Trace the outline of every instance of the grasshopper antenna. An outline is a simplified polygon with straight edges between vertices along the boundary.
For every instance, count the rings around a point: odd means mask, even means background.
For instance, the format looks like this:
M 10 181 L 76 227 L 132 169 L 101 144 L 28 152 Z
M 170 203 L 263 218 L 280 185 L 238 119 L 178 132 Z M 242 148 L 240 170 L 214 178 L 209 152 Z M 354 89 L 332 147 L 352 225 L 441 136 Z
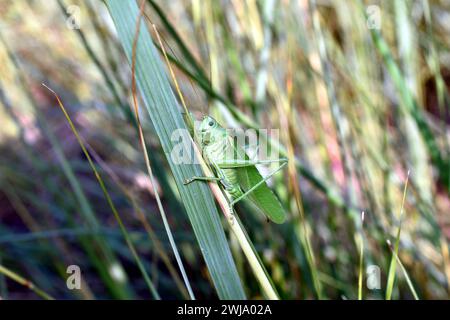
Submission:
M 154 30 L 158 40 L 159 44 L 160 45 L 156 45 L 163 54 L 165 58 L 166 62 L 170 69 L 172 69 L 169 61 L 171 60 L 175 62 L 176 64 L 180 64 L 180 60 L 178 56 L 163 36 L 159 34 L 158 30 L 156 29 L 156 25 L 152 21 L 148 15 L 144 11 L 143 15 L 147 21 L 151 24 Z M 191 77 L 194 75 L 186 75 L 190 85 L 197 98 L 199 102 L 202 100 L 198 90 L 194 84 Z M 173 73 L 172 70 L 170 70 L 174 82 L 177 82 Z M 181 112 L 183 115 L 186 114 L 186 110 Z M 170 55 L 167 54 L 166 47 L 170 53 Z M 177 88 L 178 94 L 180 96 L 179 88 Z

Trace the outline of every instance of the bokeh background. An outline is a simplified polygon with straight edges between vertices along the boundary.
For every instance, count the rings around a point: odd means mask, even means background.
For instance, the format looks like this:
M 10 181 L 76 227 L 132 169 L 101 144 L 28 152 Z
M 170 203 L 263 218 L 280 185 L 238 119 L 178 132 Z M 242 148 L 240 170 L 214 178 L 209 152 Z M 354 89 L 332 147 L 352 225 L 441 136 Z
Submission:
M 450 234 L 449 88 L 450 80 L 450 1 L 440 0 L 372 1 L 310 0 L 221 0 L 213 1 L 191 0 L 159 1 L 147 0 L 145 25 L 156 24 L 189 109 L 198 117 L 210 113 L 225 127 L 281 128 L 280 140 L 290 161 L 289 167 L 269 182 L 289 214 L 287 223 L 277 226 L 243 206 L 239 215 L 281 298 L 286 299 L 356 299 L 360 288 L 364 299 L 385 299 L 390 271 L 396 274 L 392 287 L 392 299 L 414 299 L 414 290 L 420 299 L 445 299 L 449 298 L 450 264 L 448 245 Z M 41 84 L 49 85 L 60 96 L 101 175 L 141 260 L 160 296 L 165 299 L 189 298 L 157 207 L 154 190 L 160 195 L 171 229 L 196 298 L 216 299 L 217 295 L 148 114 L 142 112 L 141 119 L 157 188 L 148 177 L 132 109 L 131 71 L 106 5 L 98 0 L 4 1 L 0 2 L 0 271 L 0 298 L 5 299 L 34 299 L 38 297 L 29 287 L 30 283 L 56 299 L 106 299 L 152 298 L 101 189 L 53 94 Z M 255 299 L 265 298 L 234 237 L 227 230 L 228 240 L 247 297 Z M 82 290 L 68 290 L 66 283 L 68 265 L 78 265 L 82 272 Z M 380 289 L 367 288 L 366 267 L 378 266 Z M 315 259 L 309 264 L 305 250 L 305 238 L 310 243 Z M 363 284 L 357 284 L 362 267 Z M 320 281 L 320 295 L 313 278 Z M 394 245 L 401 228 L 397 251 Z M 393 270 L 391 260 L 400 261 Z

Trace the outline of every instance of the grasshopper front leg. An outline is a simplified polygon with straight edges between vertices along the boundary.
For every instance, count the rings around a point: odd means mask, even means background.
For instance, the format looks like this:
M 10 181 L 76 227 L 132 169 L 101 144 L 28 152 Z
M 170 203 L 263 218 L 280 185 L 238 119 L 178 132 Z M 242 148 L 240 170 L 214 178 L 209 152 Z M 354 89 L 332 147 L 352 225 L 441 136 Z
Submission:
M 194 176 L 190 178 L 185 180 L 183 184 L 186 185 L 187 185 L 195 181 L 204 181 L 208 182 L 213 181 L 221 181 L 222 179 L 217 177 L 199 176 Z
M 206 182 L 215 181 L 222 181 L 222 178 L 217 177 L 199 176 L 194 176 L 190 178 L 185 180 L 183 184 L 186 185 L 191 183 L 195 181 L 202 181 Z M 231 203 L 231 205 L 229 205 L 230 212 L 227 214 L 226 215 L 229 220 L 231 224 L 234 224 L 234 207 Z

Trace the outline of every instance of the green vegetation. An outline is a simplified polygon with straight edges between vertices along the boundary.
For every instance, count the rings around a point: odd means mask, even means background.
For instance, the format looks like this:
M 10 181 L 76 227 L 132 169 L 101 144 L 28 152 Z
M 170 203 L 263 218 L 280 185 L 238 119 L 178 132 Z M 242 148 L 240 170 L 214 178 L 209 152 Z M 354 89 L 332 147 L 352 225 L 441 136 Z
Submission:
M 103 299 L 212 299 L 448 299 L 450 290 L 450 196 L 450 95 L 449 30 L 446 23 L 450 9 L 445 0 L 402 1 L 278 1 L 274 0 L 188 1 L 55 0 L 47 2 L 4 1 L 0 6 L 0 220 L 0 297 L 6 299 Z M 290 161 L 267 182 L 288 215 L 284 224 L 271 223 L 248 202 L 236 203 L 236 219 L 228 219 L 229 201 L 215 182 L 183 184 L 188 178 L 213 175 L 195 147 L 196 163 L 176 163 L 170 154 L 178 142 L 172 135 L 179 129 L 193 129 L 191 114 L 198 120 L 209 114 L 225 128 L 279 129 L 279 136 L 260 134 L 259 140 Z M 78 265 L 82 273 L 80 290 L 69 290 L 66 283 L 69 265 Z M 372 288 L 377 274 L 365 272 L 370 265 L 380 268 L 380 289 Z M 275 163 L 259 168 L 264 177 L 280 165 Z

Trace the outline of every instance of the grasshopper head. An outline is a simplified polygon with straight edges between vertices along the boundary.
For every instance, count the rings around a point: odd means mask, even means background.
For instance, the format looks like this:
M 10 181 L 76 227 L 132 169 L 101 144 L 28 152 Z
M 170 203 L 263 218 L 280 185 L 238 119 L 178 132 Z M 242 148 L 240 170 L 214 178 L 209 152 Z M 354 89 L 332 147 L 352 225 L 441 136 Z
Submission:
M 198 128 L 202 143 L 205 145 L 209 144 L 209 143 L 213 142 L 213 133 L 212 135 L 213 130 L 217 128 L 219 126 L 216 120 L 213 118 L 209 116 L 205 116 L 201 122 Z

